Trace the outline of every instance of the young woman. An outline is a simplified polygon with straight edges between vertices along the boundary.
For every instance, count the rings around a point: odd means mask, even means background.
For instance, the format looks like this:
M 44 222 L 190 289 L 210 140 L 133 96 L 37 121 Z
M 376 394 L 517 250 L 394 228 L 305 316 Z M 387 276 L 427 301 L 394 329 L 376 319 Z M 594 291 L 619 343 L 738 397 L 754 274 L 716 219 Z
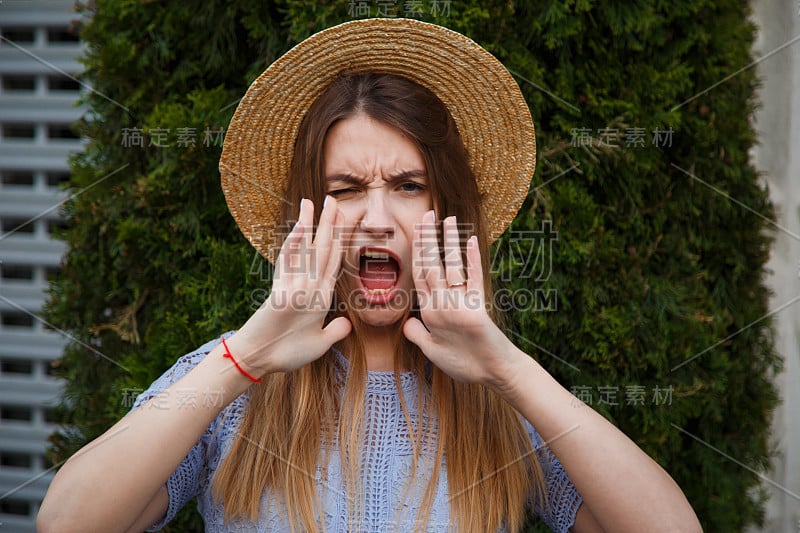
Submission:
M 446 29 L 415 21 L 386 19 L 351 22 L 312 36 L 275 63 L 250 88 L 230 126 L 220 167 L 229 208 L 246 237 L 277 267 L 269 298 L 241 328 L 183 357 L 141 396 L 130 414 L 64 464 L 52 483 L 37 520 L 42 530 L 135 531 L 164 525 L 194 495 L 209 531 L 519 531 L 529 505 L 556 531 L 699 531 L 698 520 L 674 481 L 621 432 L 559 385 L 536 360 L 515 347 L 499 328 L 487 269 L 488 245 L 506 228 L 527 192 L 535 154 L 532 123 L 519 90 L 499 63 L 471 41 Z

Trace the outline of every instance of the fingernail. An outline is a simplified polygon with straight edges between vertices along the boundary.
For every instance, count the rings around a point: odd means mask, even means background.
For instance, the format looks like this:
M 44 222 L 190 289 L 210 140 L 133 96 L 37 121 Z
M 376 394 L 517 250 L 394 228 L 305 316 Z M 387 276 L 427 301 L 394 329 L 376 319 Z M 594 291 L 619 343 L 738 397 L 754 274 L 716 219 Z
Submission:
M 476 247 L 477 245 L 477 237 L 476 235 L 472 235 L 468 240 L 467 242 L 467 246 L 470 247 Z
M 329 194 L 328 196 L 327 194 L 324 199 L 323 206 L 324 209 L 327 205 L 330 198 Z

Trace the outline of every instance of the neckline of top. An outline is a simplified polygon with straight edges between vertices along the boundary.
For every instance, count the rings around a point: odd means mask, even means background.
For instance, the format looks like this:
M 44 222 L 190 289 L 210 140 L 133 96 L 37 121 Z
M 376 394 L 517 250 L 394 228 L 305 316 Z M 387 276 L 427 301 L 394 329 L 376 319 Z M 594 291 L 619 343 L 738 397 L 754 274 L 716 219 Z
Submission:
M 382 371 L 368 370 L 367 375 L 367 393 L 396 393 L 395 375 L 394 371 Z M 417 377 L 413 371 L 406 371 L 398 374 L 401 389 L 405 392 L 413 391 L 416 387 L 417 383 Z M 342 371 L 346 374 L 350 366 L 349 360 L 344 356 L 340 350 L 332 347 L 331 350 L 336 358 Z

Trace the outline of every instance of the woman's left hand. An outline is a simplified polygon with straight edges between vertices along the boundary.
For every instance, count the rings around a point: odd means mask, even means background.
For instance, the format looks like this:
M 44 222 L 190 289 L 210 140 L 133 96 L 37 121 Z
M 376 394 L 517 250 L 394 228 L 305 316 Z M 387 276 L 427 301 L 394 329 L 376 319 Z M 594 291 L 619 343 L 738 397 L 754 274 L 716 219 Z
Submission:
M 564 466 L 584 502 L 577 514 L 575 531 L 703 531 L 694 513 L 680 489 L 664 470 L 611 423 L 592 409 L 575 409 L 574 396 L 512 343 L 492 321 L 486 311 L 481 258 L 475 237 L 471 237 L 466 246 L 467 267 L 465 280 L 455 221 L 452 217 L 444 221 L 445 265 L 440 264 L 438 242 L 421 242 L 420 227 L 415 230 L 412 255 L 414 280 L 417 290 L 422 321 L 412 317 L 404 325 L 405 336 L 417 345 L 436 366 L 456 380 L 481 383 L 492 388 L 526 419 L 536 426 L 538 432 Z M 434 216 L 429 212 L 422 218 L 425 236 L 434 235 Z
M 412 249 L 412 269 L 422 321 L 411 317 L 403 326 L 405 337 L 419 346 L 424 353 L 436 366 L 456 380 L 500 387 L 509 374 L 512 358 L 520 352 L 495 324 L 487 313 L 481 258 L 476 236 L 468 238 L 466 249 L 467 264 L 464 268 L 456 219 L 450 216 L 443 221 L 444 265 L 440 259 L 435 234 L 435 214 L 430 210 L 422 217 L 422 223 L 415 228 Z M 435 242 L 429 242 L 432 234 Z

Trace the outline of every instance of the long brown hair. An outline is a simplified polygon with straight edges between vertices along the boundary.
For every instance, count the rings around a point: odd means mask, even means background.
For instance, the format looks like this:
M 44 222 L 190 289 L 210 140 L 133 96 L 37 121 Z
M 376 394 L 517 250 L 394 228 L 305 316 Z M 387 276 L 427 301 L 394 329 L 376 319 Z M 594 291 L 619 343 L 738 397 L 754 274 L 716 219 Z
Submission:
M 271 500 L 285 508 L 292 530 L 320 531 L 319 520 L 324 520 L 313 471 L 329 462 L 324 443 L 338 442 L 350 502 L 359 502 L 359 450 L 362 443 L 367 373 L 366 348 L 360 340 L 361 323 L 352 308 L 334 305 L 330 315 L 345 314 L 354 326 L 352 333 L 341 345 L 350 364 L 345 383 L 336 382 L 336 357 L 324 356 L 297 371 L 270 375 L 250 389 L 249 407 L 231 449 L 214 476 L 214 496 L 223 502 L 227 518 L 242 515 L 256 521 L 264 488 L 271 490 Z M 493 532 L 503 525 L 515 532 L 523 526 L 526 502 L 545 503 L 543 475 L 529 436 L 516 410 L 483 386 L 457 382 L 428 362 L 419 348 L 404 337 L 399 322 L 396 332 L 395 375 L 401 402 L 415 451 L 410 479 L 414 479 L 422 447 L 436 450 L 431 475 L 423 496 L 417 524 L 424 530 L 429 517 L 444 456 L 446 462 L 451 521 L 458 531 Z M 282 220 L 292 220 L 300 198 L 311 198 L 318 207 L 326 195 L 323 150 L 326 135 L 335 122 L 361 113 L 398 129 L 417 145 L 423 157 L 438 219 L 454 215 L 477 235 L 483 261 L 487 303 L 492 302 L 488 246 L 479 190 L 455 123 L 445 105 L 431 91 L 403 77 L 390 74 L 363 72 L 339 75 L 311 107 L 301 123 L 291 167 Z M 410 418 L 399 382 L 400 368 L 412 369 L 418 380 L 418 420 L 435 419 L 435 434 Z M 347 296 L 341 282 L 336 289 L 336 301 L 346 301 Z M 490 305 L 490 315 L 499 324 L 500 314 Z M 358 505 L 350 508 L 351 520 L 357 520 Z M 462 234 L 462 249 L 468 235 Z

